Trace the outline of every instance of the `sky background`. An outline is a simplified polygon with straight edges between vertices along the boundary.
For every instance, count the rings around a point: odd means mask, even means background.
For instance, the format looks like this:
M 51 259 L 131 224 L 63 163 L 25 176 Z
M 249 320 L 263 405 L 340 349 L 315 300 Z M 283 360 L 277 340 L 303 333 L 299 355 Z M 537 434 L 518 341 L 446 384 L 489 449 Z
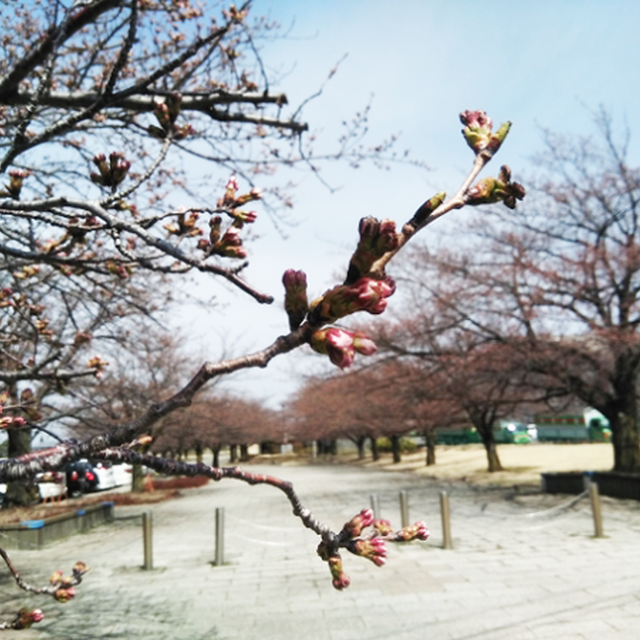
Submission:
M 307 105 L 301 117 L 319 137 L 318 151 L 330 150 L 341 131 L 341 123 L 371 102 L 369 142 L 373 144 L 399 133 L 398 150 L 410 149 L 413 156 L 425 161 L 432 169 L 427 172 L 402 164 L 383 171 L 367 164 L 355 171 L 341 162 L 325 167 L 322 174 L 332 191 L 310 174 L 278 175 L 283 180 L 296 179 L 292 223 L 279 232 L 264 214 L 255 228 L 260 237 L 249 245 L 251 263 L 244 275 L 254 286 L 277 297 L 275 303 L 267 308 L 210 280 L 199 280 L 197 293 L 202 299 L 214 295 L 218 304 L 209 310 L 186 308 L 178 321 L 199 339 L 198 355 L 211 360 L 264 348 L 288 328 L 282 305 L 281 275 L 288 267 L 306 271 L 312 298 L 341 280 L 356 242 L 358 221 L 365 215 L 393 219 L 402 225 L 423 201 L 441 189 L 453 194 L 474 160 L 460 133 L 459 112 L 468 109 L 485 109 L 496 125 L 510 119 L 514 125 L 490 172 L 507 163 L 518 181 L 524 182 L 533 169 L 531 156 L 542 149 L 542 128 L 569 134 L 593 134 L 592 111 L 604 105 L 621 131 L 627 125 L 634 135 L 629 153 L 635 166 L 640 165 L 640 128 L 636 122 L 640 100 L 640 37 L 640 3 L 631 1 L 539 0 L 535 2 L 400 1 L 364 0 L 321 1 L 255 0 L 252 13 L 268 15 L 282 24 L 286 37 L 265 46 L 261 52 L 268 71 L 281 79 L 272 89 L 286 92 L 293 106 L 316 92 L 338 61 L 343 61 L 320 97 Z M 264 370 L 232 376 L 227 387 L 265 400 L 276 409 L 314 364 L 296 355 L 277 358 Z M 423 242 L 431 238 L 436 225 L 426 230 Z M 466 212 L 452 212 L 448 225 Z

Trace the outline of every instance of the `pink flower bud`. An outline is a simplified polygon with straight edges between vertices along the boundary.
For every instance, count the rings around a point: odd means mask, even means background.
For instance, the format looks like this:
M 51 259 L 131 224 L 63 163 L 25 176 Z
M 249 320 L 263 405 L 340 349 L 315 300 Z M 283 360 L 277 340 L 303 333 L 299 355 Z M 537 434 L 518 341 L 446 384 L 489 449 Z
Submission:
M 327 560 L 332 577 L 332 585 L 338 590 L 342 590 L 350 585 L 350 578 L 342 571 L 342 561 L 340 555 L 328 557 Z
M 75 589 L 72 586 L 67 588 L 60 588 L 56 590 L 54 594 L 54 598 L 58 601 L 62 603 L 66 603 L 67 602 L 75 597 L 76 593 Z
M 371 509 L 363 509 L 359 514 L 354 517 L 344 525 L 343 530 L 348 537 L 354 538 L 360 536 L 363 529 L 371 525 L 374 519 L 373 512 Z
M 366 356 L 373 355 L 377 350 L 377 346 L 374 341 L 364 334 L 359 332 L 355 332 L 353 336 L 353 344 L 356 351 L 361 354 Z
M 477 154 L 482 153 L 490 157 L 497 152 L 502 143 L 509 131 L 511 124 L 510 122 L 503 123 L 495 134 L 492 134 L 492 121 L 483 110 L 476 111 L 466 111 L 460 114 L 460 120 L 465 126 L 462 132 L 468 144 Z
M 410 525 L 406 526 L 396 534 L 396 540 L 404 542 L 414 540 L 427 540 L 430 534 L 429 530 L 424 521 L 420 521 Z
M 35 623 L 41 622 L 44 619 L 44 615 L 41 609 L 35 609 L 30 612 L 30 617 L 32 622 Z
M 283 282 L 285 289 L 285 298 L 284 307 L 289 319 L 289 325 L 292 332 L 298 328 L 304 319 L 308 310 L 307 285 L 307 280 L 305 272 L 288 269 L 283 275 Z
M 242 211 L 234 209 L 232 213 L 233 217 L 237 220 L 243 223 L 253 223 L 257 220 L 257 215 L 255 211 Z
M 386 548 L 384 540 L 380 538 L 373 538 L 369 540 L 364 540 L 362 539 L 353 541 L 347 548 L 355 554 L 370 560 L 378 566 L 383 566 L 386 562 Z

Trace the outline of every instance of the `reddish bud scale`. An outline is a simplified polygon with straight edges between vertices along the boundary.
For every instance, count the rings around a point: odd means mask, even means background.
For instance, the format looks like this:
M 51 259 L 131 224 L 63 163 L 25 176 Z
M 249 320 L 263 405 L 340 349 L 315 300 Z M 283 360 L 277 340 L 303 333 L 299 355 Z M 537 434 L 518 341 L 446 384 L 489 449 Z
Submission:
M 289 325 L 292 332 L 298 328 L 304 319 L 308 311 L 307 280 L 305 272 L 288 269 L 283 275 L 283 284 L 285 288 L 285 298 L 284 307 L 289 319 Z

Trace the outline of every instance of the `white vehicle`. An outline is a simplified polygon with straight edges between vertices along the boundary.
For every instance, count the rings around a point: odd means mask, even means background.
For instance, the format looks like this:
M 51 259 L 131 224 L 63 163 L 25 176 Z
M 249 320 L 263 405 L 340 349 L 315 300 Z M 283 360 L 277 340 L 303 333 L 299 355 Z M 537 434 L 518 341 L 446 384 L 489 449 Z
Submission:
M 95 490 L 106 490 L 116 488 L 121 486 L 130 485 L 132 476 L 131 471 L 131 465 L 125 464 L 121 464 L 113 465 L 107 462 L 98 462 L 93 466 L 95 474 L 98 479 L 98 484 Z

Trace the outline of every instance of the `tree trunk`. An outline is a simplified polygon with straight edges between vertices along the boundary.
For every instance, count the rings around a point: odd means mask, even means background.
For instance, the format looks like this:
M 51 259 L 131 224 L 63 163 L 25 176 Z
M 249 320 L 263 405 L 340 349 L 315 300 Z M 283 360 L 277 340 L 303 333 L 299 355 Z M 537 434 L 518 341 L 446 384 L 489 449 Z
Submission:
M 402 462 L 401 461 L 400 436 L 396 435 L 390 436 L 390 440 L 393 458 L 393 462 L 394 464 Z
M 488 471 L 491 472 L 502 471 L 503 469 L 498 455 L 496 443 L 494 438 L 492 425 L 488 428 L 478 429 L 480 433 L 487 457 L 488 467 Z
M 370 443 L 371 447 L 372 457 L 374 461 L 378 461 L 380 457 L 379 452 L 377 441 L 377 437 L 371 437 L 370 439 Z
M 216 446 L 212 448 L 213 457 L 212 466 L 218 468 L 220 465 L 220 453 L 221 447 L 219 446 Z
M 241 462 L 245 462 L 249 460 L 248 445 L 246 444 L 241 444 L 240 447 L 240 460 Z
M 365 446 L 366 438 L 364 437 L 360 437 L 356 439 L 356 443 L 358 452 L 358 459 L 360 460 L 364 460 L 365 458 Z
M 425 441 L 426 445 L 426 465 L 431 466 L 436 464 L 436 454 L 435 449 L 436 445 L 435 438 L 435 434 L 433 429 L 429 429 L 424 432 Z
M 25 506 L 37 503 L 39 500 L 39 494 L 37 485 L 31 480 L 27 479 L 23 480 L 8 481 L 5 496 L 7 504 L 18 506 Z M 29 453 L 31 450 L 31 429 L 8 429 L 8 457 L 13 457 Z
M 614 451 L 614 471 L 626 473 L 640 473 L 640 441 L 638 431 L 636 401 L 635 393 L 629 393 L 630 397 L 625 399 L 622 410 L 602 411 L 609 421 L 612 434 L 612 443 Z
M 236 463 L 238 460 L 238 446 L 234 444 L 233 445 L 229 445 L 230 459 L 230 463 Z
M 203 446 L 199 443 L 195 445 L 195 450 L 197 463 L 202 463 L 203 461 Z

